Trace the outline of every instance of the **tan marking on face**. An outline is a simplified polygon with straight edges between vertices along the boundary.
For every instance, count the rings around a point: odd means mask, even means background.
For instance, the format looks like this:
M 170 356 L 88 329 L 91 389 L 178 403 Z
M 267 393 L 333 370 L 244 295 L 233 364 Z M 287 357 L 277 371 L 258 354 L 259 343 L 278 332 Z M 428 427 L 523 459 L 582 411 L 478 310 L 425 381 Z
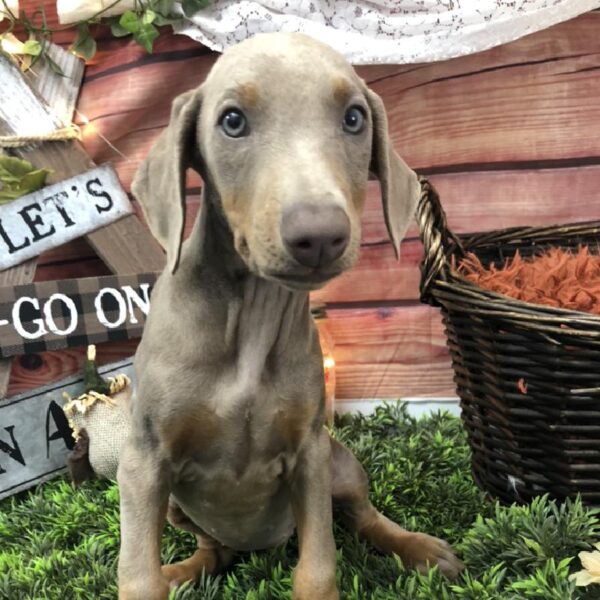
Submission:
M 259 92 L 257 86 L 252 83 L 243 83 L 238 88 L 238 93 L 241 100 L 246 107 L 251 108 L 255 108 L 260 98 Z
M 335 77 L 333 84 L 333 95 L 335 100 L 340 104 L 345 104 L 348 100 L 352 93 L 352 87 L 348 81 L 348 80 L 342 77 Z

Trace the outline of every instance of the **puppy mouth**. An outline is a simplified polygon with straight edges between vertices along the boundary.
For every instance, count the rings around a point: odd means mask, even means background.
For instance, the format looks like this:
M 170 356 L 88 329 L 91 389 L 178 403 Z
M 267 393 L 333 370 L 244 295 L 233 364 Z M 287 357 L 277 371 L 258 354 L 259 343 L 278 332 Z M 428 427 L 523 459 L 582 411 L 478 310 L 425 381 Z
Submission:
M 341 274 L 342 270 L 324 272 L 319 270 L 314 270 L 304 274 L 300 274 L 276 272 L 270 272 L 266 274 L 266 277 L 281 284 L 285 287 L 296 290 L 309 291 L 321 288 L 329 281 L 335 277 Z

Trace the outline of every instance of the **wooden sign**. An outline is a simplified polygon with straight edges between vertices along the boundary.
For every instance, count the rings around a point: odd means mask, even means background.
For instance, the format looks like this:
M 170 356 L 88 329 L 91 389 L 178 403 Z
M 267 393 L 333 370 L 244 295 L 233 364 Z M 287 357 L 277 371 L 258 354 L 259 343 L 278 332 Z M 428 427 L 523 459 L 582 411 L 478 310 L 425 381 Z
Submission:
M 17 493 L 49 479 L 65 471 L 66 458 L 74 443 L 70 428 L 62 408 L 65 403 L 63 392 L 75 397 L 83 392 L 83 378 L 77 376 L 14 397 L 0 405 L 0 499 Z M 122 373 L 133 379 L 132 359 L 98 368 L 103 376 L 113 376 Z
M 133 212 L 131 204 L 119 181 L 113 168 L 107 164 L 82 174 L 44 188 L 0 206 L 0 271 L 18 264 L 26 260 L 111 223 Z
M 51 131 L 65 124 L 54 115 L 65 115 L 65 123 L 69 123 L 83 74 L 83 63 L 72 54 L 53 44 L 49 44 L 48 49 L 52 58 L 61 68 L 65 76 L 59 76 L 45 64 L 37 67 L 34 73 L 23 74 L 10 60 L 0 54 L 0 135 L 17 135 L 38 134 Z M 109 225 L 87 234 L 86 239 L 112 272 L 120 274 L 141 273 L 159 271 L 164 267 L 164 252 L 134 213 Z M 29 161 L 34 165 L 52 169 L 51 178 L 56 182 L 81 174 L 95 166 L 78 141 L 57 143 L 47 142 L 14 150 L 14 154 Z M 34 279 L 37 258 L 33 258 L 0 272 L 0 286 L 10 286 L 28 283 Z M 6 395 L 10 372 L 10 360 L 0 360 L 0 405 Z M 0 341 L 4 334 L 0 325 Z
M 149 311 L 151 289 L 157 276 L 154 272 L 134 275 L 95 277 L 52 281 L 0 288 L 0 357 L 5 358 L 11 356 L 110 341 L 119 341 L 141 337 L 145 318 Z
M 26 114 L 30 121 L 45 120 L 47 114 L 64 115 L 64 123 L 55 117 L 57 127 L 70 122 L 79 92 L 84 70 L 84 63 L 72 54 L 54 44 L 49 43 L 48 50 L 50 57 L 57 63 L 65 76 L 60 76 L 52 70 L 48 62 L 38 63 L 34 74 L 30 72 L 23 74 L 11 62 L 7 57 L 0 55 L 0 94 L 19 86 L 29 80 L 29 85 L 23 97 L 27 98 L 30 90 L 37 96 L 37 102 L 33 103 L 0 102 L 0 135 L 24 135 L 27 131 L 22 114 Z M 72 150 L 73 142 L 57 144 L 48 143 L 15 149 L 11 154 L 27 160 L 35 165 L 40 164 L 51 169 L 50 180 L 55 176 L 54 182 L 83 172 L 93 166 L 90 161 L 78 161 Z M 36 259 L 34 258 L 19 265 L 0 272 L 0 286 L 24 284 L 34 280 Z M 10 360 L 0 360 L 0 404 L 6 393 L 10 372 Z

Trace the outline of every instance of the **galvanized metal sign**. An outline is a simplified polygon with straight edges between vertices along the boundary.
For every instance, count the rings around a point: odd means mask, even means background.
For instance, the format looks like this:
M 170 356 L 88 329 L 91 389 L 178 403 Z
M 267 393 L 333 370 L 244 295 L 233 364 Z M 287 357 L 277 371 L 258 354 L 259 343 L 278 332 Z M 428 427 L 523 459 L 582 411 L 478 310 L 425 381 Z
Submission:
M 62 407 L 65 401 L 62 395 L 64 391 L 75 397 L 83 392 L 83 382 L 81 377 L 73 377 L 17 396 L 0 405 L 0 499 L 17 493 L 65 472 L 66 458 L 74 443 L 73 437 Z M 124 361 L 98 368 L 101 374 L 113 376 L 122 373 L 133 378 L 133 370 L 131 358 Z
M 122 188 L 114 169 L 110 165 L 106 164 L 82 174 L 24 196 L 0 207 L 0 271 L 9 268 L 46 251 L 111 223 L 132 213 L 133 209 L 126 194 Z
M 0 358 L 109 341 L 119 341 L 141 337 L 144 323 L 150 307 L 150 293 L 157 276 L 156 272 L 132 275 L 95 277 L 42 282 L 10 287 L 0 287 Z

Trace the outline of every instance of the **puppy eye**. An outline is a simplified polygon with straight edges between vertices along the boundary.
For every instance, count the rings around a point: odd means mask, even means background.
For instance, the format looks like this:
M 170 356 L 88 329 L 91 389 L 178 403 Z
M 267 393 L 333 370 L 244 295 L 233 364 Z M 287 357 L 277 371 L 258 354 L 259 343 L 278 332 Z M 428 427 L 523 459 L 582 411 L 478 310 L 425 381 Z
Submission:
M 226 135 L 233 138 L 241 137 L 247 134 L 247 122 L 246 118 L 242 112 L 236 109 L 230 109 L 223 114 L 220 120 L 220 126 Z
M 358 106 L 353 106 L 348 108 L 344 116 L 343 124 L 343 128 L 347 133 L 356 134 L 360 133 L 363 130 L 365 122 L 365 116 L 364 109 Z

